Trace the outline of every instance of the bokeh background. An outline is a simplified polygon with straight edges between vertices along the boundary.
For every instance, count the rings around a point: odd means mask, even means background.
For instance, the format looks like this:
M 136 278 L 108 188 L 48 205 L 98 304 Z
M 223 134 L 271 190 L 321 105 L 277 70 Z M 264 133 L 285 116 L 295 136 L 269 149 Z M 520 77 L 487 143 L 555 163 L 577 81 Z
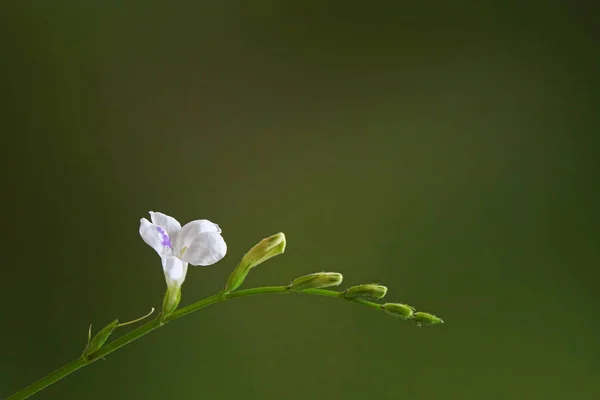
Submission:
M 593 1 L 468 3 L 303 1 L 210 1 L 186 2 L 126 1 L 3 1 L 0 7 L 3 196 L 0 395 L 4 397 L 81 354 L 88 326 L 135 318 L 160 305 L 165 284 L 158 256 L 138 237 L 138 222 L 150 210 L 165 212 L 183 221 L 207 217 L 221 225 L 230 251 L 215 267 L 190 269 L 184 288 L 184 305 L 218 291 L 243 253 L 264 236 L 283 231 L 288 237 L 287 252 L 252 271 L 244 287 L 287 283 L 298 275 L 325 270 L 343 272 L 346 285 L 378 281 L 389 286 L 388 300 L 408 303 L 444 317 L 445 325 L 424 329 L 373 311 L 330 299 L 296 296 L 247 298 L 221 304 L 172 323 L 39 393 L 38 399 L 583 399 L 600 399 L 599 246 L 599 30 Z

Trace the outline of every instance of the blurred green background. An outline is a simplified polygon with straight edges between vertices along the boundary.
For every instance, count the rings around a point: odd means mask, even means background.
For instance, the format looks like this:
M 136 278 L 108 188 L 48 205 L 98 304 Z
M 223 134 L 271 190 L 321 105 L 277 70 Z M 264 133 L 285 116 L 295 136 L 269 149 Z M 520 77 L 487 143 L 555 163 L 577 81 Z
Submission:
M 215 267 L 190 269 L 184 289 L 183 305 L 218 291 L 243 253 L 263 237 L 283 230 L 288 238 L 287 253 L 253 270 L 243 287 L 287 283 L 298 275 L 325 270 L 343 272 L 346 285 L 378 281 L 389 286 L 388 300 L 405 302 L 440 315 L 447 324 L 426 330 L 370 310 L 329 299 L 297 296 L 247 298 L 221 304 L 172 323 L 39 393 L 37 399 L 600 399 L 599 248 L 599 32 L 592 2 L 407 3 L 294 1 L 155 2 L 151 1 L 3 1 L 0 8 L 3 194 L 3 251 L 0 395 L 4 397 L 81 354 L 89 324 L 99 327 L 114 319 L 129 320 L 160 304 L 165 285 L 158 256 L 138 236 L 139 219 L 150 210 L 165 212 L 184 222 L 205 217 L 221 225 L 230 251 Z

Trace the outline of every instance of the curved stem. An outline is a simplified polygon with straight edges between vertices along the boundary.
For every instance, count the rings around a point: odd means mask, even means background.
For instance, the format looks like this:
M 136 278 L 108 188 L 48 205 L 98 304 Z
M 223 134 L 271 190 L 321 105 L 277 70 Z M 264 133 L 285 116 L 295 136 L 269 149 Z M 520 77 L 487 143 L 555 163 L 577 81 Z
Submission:
M 175 320 L 211 305 L 231 299 L 255 295 L 270 294 L 289 294 L 296 293 L 328 297 L 341 298 L 353 303 L 359 304 L 374 308 L 381 309 L 380 304 L 362 300 L 344 298 L 341 292 L 321 289 L 308 289 L 296 292 L 290 290 L 289 286 L 273 286 L 269 287 L 260 287 L 231 292 L 226 294 L 220 293 L 211 296 L 177 310 L 165 319 L 163 323 L 159 317 L 131 331 L 106 345 L 89 356 L 87 360 L 81 357 L 71 362 L 18 392 L 10 396 L 5 400 L 21 400 L 29 397 L 48 386 L 58 381 L 79 369 L 100 359 L 171 321 Z

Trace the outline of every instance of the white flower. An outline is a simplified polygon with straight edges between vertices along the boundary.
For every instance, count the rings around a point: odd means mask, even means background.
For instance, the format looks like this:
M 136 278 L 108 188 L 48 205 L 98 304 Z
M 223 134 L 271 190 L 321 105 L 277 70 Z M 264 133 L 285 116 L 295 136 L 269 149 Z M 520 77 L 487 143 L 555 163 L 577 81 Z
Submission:
M 139 231 L 143 240 L 157 252 L 161 258 L 166 281 L 169 288 L 180 288 L 186 277 L 188 263 L 194 265 L 206 266 L 214 264 L 225 256 L 227 249 L 226 243 L 221 235 L 221 230 L 218 225 L 206 220 L 198 220 L 192 221 L 181 227 L 180 223 L 172 217 L 158 212 L 150 212 L 151 223 L 145 218 L 141 218 Z

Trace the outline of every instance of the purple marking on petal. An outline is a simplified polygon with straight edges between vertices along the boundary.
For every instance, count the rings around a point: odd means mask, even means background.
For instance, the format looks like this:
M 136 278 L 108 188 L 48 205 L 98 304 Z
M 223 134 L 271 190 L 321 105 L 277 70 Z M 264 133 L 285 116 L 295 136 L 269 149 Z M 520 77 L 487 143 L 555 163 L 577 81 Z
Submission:
M 161 227 L 157 226 L 157 230 L 160 234 L 162 238 L 161 244 L 164 246 L 172 247 L 169 237 L 165 230 Z

